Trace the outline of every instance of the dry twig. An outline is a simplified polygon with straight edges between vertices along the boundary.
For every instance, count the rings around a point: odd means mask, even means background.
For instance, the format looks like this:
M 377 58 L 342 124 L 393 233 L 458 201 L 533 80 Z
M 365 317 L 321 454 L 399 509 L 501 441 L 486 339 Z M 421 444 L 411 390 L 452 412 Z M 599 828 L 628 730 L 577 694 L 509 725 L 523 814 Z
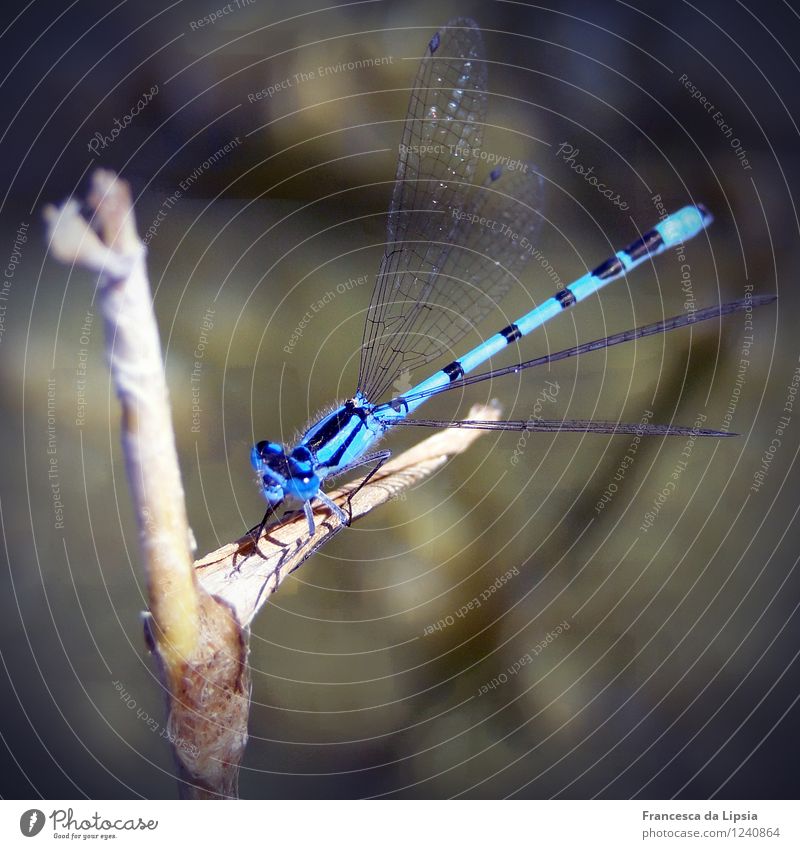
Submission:
M 236 796 L 239 764 L 246 744 L 250 689 L 247 662 L 249 627 L 254 615 L 289 573 L 342 528 L 336 518 L 318 510 L 315 536 L 307 540 L 305 516 L 300 516 L 267 528 L 256 545 L 249 535 L 194 562 L 161 352 L 145 263 L 145 249 L 137 235 L 128 185 L 110 172 L 99 170 L 93 175 L 89 203 L 95 213 L 90 226 L 71 199 L 58 208 L 48 206 L 44 213 L 50 232 L 50 253 L 61 261 L 93 270 L 99 275 L 99 302 L 104 317 L 109 365 L 122 411 L 122 444 L 140 538 L 149 599 L 149 641 L 159 663 L 167 699 L 168 727 L 184 796 L 219 798 Z M 343 506 L 349 502 L 353 521 L 432 473 L 480 436 L 480 431 L 454 430 L 436 434 L 385 465 L 366 486 L 348 485 L 330 495 Z M 494 407 L 472 409 L 471 418 L 497 418 Z

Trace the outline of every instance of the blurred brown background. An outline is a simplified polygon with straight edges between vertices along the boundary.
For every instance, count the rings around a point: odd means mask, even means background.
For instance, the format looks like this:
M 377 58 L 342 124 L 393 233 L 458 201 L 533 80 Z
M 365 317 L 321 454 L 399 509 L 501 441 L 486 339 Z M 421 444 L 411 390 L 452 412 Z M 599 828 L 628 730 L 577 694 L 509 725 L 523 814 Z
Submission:
M 241 790 L 244 797 L 475 796 L 796 797 L 797 603 L 798 405 L 773 444 L 800 353 L 796 332 L 798 19 L 783 3 L 642 3 L 362 2 L 343 6 L 254 0 L 200 27 L 212 4 L 33 4 L 4 27 L 2 261 L 6 270 L 0 343 L 4 472 L 0 506 L 7 572 L 0 619 L 4 678 L 2 794 L 7 797 L 173 797 L 169 748 L 158 735 L 164 712 L 138 618 L 144 604 L 136 541 L 90 275 L 45 260 L 41 205 L 85 191 L 87 172 L 110 166 L 131 181 L 149 257 L 191 519 L 201 553 L 240 535 L 262 515 L 247 456 L 254 438 L 290 439 L 310 417 L 354 390 L 363 320 L 380 255 L 402 123 L 417 62 L 433 32 L 454 15 L 471 15 L 484 29 L 491 92 L 486 150 L 536 163 L 547 185 L 540 249 L 566 284 L 656 221 L 656 193 L 668 209 L 702 199 L 717 215 L 710 232 L 686 246 L 696 304 L 778 291 L 780 304 L 743 316 L 585 357 L 430 402 L 426 416 L 464 415 L 472 402 L 497 397 L 510 418 L 528 418 L 548 379 L 560 387 L 541 415 L 674 422 L 721 427 L 730 406 L 736 439 L 721 441 L 652 440 L 640 443 L 629 466 L 631 437 L 488 435 L 426 484 L 337 538 L 282 586 L 253 627 L 254 708 Z M 682 311 L 681 264 L 672 252 L 522 343 L 524 358 Z M 522 282 L 466 346 L 552 293 L 554 283 L 534 261 Z M 562 142 L 629 206 L 613 205 L 556 154 Z M 646 514 L 671 479 L 676 486 L 645 531 Z M 395 451 L 425 435 L 406 429 L 390 438 Z M 749 363 L 739 380 L 743 343 L 752 332 Z M 771 452 L 762 486 L 752 489 L 766 451 Z M 482 605 L 459 618 L 455 612 L 483 593 Z

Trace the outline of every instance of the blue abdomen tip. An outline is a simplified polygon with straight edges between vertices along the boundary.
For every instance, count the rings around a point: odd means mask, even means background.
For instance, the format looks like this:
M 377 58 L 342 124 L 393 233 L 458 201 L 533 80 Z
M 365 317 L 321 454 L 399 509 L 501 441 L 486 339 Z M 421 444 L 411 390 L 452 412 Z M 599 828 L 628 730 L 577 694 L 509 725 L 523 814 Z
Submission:
M 677 246 L 692 238 L 713 222 L 713 217 L 707 208 L 701 204 L 694 206 L 687 206 L 670 215 L 655 227 L 662 237 L 665 247 Z
M 712 214 L 705 205 L 701 203 L 696 205 L 696 208 L 699 212 L 703 218 L 704 222 L 704 226 L 707 227 L 713 222 L 714 218 Z

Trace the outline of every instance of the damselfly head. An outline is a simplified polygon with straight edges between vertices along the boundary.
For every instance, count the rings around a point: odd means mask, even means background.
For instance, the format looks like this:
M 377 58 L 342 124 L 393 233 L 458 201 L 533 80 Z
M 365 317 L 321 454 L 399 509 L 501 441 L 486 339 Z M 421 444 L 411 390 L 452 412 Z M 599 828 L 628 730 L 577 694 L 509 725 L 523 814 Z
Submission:
M 265 441 L 260 441 L 251 449 L 251 462 L 258 475 L 258 482 L 264 496 L 271 504 L 276 505 L 284 500 L 304 502 L 318 494 L 321 482 L 314 470 L 314 458 L 307 446 L 299 445 L 288 454 L 282 444 Z
M 275 461 L 279 462 L 281 457 L 285 463 L 286 456 L 284 448 L 281 444 L 265 441 L 260 441 L 251 448 L 251 463 L 256 471 L 260 471 L 262 467 L 271 465 Z
M 289 455 L 287 464 L 289 473 L 284 488 L 287 497 L 303 502 L 315 497 L 319 491 L 321 482 L 314 469 L 314 458 L 307 446 L 299 445 Z
M 264 496 L 270 504 L 277 504 L 284 499 L 286 481 L 289 474 L 288 458 L 282 445 L 266 441 L 260 441 L 251 448 L 251 463 L 258 476 L 258 482 Z

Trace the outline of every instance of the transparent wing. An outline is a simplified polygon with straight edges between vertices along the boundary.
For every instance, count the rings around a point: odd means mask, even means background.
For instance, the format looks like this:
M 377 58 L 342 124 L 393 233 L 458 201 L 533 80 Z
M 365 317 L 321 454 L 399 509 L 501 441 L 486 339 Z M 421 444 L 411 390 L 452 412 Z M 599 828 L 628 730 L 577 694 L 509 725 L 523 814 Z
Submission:
M 769 294 L 754 296 L 725 304 L 719 304 L 628 330 L 510 366 L 457 380 L 447 386 L 402 397 L 403 401 L 416 400 L 527 369 L 610 347 L 637 339 L 660 334 L 708 320 L 770 304 L 777 300 L 777 296 Z M 649 424 L 630 424 L 612 421 L 570 420 L 482 421 L 470 420 L 392 419 L 391 426 L 411 426 L 509 431 L 598 433 L 607 435 L 624 434 L 659 436 L 699 436 L 720 438 L 739 435 L 730 432 L 671 425 Z M 375 413 L 379 416 L 383 407 L 396 409 L 395 401 L 377 407 Z
M 393 426 L 416 426 L 440 428 L 457 428 L 504 431 L 595 433 L 609 435 L 629 434 L 651 436 L 696 436 L 720 438 L 738 436 L 731 432 L 670 425 L 614 422 L 610 421 L 570 420 L 523 420 L 501 421 L 458 420 L 452 421 L 410 419 L 393 422 Z
M 532 251 L 541 192 L 541 177 L 528 165 L 518 163 L 496 168 L 480 190 L 471 187 L 476 165 L 485 153 L 481 146 L 486 104 L 486 75 L 481 35 L 472 21 L 458 18 L 433 37 L 419 70 L 406 119 L 387 231 L 387 243 L 365 324 L 358 388 L 372 402 L 382 397 L 398 376 L 431 361 L 450 348 L 497 304 Z
M 481 148 L 483 137 L 487 104 L 487 74 L 482 36 L 475 22 L 467 18 L 455 18 L 434 35 L 421 62 L 411 95 L 400 148 L 396 178 L 387 224 L 387 254 L 410 237 L 423 236 L 428 241 L 438 241 L 450 231 L 448 209 L 462 208 L 475 171 L 477 159 L 468 153 L 467 148 Z
M 667 332 L 714 318 L 723 317 L 735 312 L 751 310 L 755 307 L 769 304 L 777 300 L 776 295 L 758 295 L 725 304 L 719 304 L 668 318 L 646 325 L 624 331 L 529 360 L 456 380 L 443 386 L 418 392 L 403 394 L 401 398 L 380 406 L 374 411 L 379 414 L 383 408 L 396 409 L 399 402 L 411 402 L 460 389 L 487 380 L 518 373 L 529 368 L 550 364 L 568 358 L 612 347 L 619 344 L 654 335 L 659 335 Z

